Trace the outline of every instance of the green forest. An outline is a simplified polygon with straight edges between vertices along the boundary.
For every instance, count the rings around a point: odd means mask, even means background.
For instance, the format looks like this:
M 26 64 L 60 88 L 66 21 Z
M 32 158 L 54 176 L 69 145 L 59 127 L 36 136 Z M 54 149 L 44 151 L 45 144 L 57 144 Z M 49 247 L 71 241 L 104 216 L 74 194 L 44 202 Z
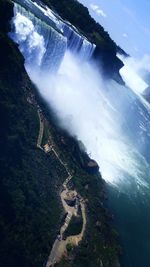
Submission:
M 114 53 L 119 52 L 123 54 L 127 55 L 112 39 L 109 35 L 107 31 L 105 31 L 103 27 L 93 19 L 89 13 L 88 8 L 82 5 L 79 1 L 75 0 L 60 0 L 62 1 L 54 0 L 43 0 L 44 3 L 58 12 L 59 15 L 66 20 L 67 20 L 75 26 L 92 42 L 104 49 L 113 51 Z
M 75 176 L 74 185 L 89 201 L 87 205 L 88 222 L 88 232 L 83 243 L 78 249 L 71 250 L 72 261 L 67 262 L 64 259 L 58 266 L 80 267 L 81 266 L 93 267 L 99 266 L 99 261 L 101 256 L 106 266 L 113 267 L 117 261 L 120 249 L 116 241 L 116 235 L 109 225 L 110 217 L 102 202 L 104 197 L 103 183 L 100 175 L 94 176 L 87 174 L 85 170 L 81 168 L 79 161 L 74 152 L 77 145 L 75 140 L 71 138 L 57 127 L 54 122 L 50 112 L 43 108 L 42 103 L 37 94 L 34 86 L 27 75 L 24 66 L 24 60 L 17 46 L 9 39 L 8 34 L 10 30 L 10 20 L 13 15 L 13 5 L 10 1 L 4 0 L 0 0 L 0 16 L 1 20 L 0 29 L 0 112 L 1 119 L 0 158 L 0 242 L 0 266 L 5 267 L 38 267 L 45 266 L 46 262 L 64 215 L 59 196 L 59 191 L 63 182 L 66 177 L 61 165 L 55 157 L 49 157 L 36 147 L 39 128 L 39 120 L 36 105 L 32 105 L 27 100 L 32 93 L 37 101 L 42 108 L 46 118 L 51 126 L 49 130 L 53 136 L 61 154 L 63 159 L 67 162 L 69 168 L 74 171 Z M 72 12 L 76 13 L 76 5 L 70 6 L 70 11 L 66 8 L 66 15 L 76 25 L 78 19 L 72 16 Z M 66 1 L 61 1 L 57 4 L 58 1 L 51 1 L 61 15 L 65 9 Z M 87 35 L 91 35 L 90 30 L 95 24 L 93 20 L 93 25 L 89 25 L 86 31 Z M 65 147 L 60 141 L 63 134 L 66 141 Z M 80 26 L 83 31 L 86 26 L 84 19 Z M 86 14 L 88 20 L 87 10 L 81 7 L 81 11 Z M 89 191 L 84 190 L 87 183 L 89 186 Z M 101 228 L 96 222 L 101 220 Z M 109 39 L 113 47 L 115 47 L 114 43 Z M 70 1 L 70 3 L 76 3 L 76 1 Z M 72 223 L 72 228 L 76 230 Z M 104 32 L 108 38 L 110 37 Z
M 37 149 L 36 145 L 39 128 L 39 122 L 37 112 L 38 111 L 27 102 L 28 93 L 33 89 L 33 87 L 24 69 L 24 61 L 16 45 L 8 38 L 7 33 L 9 29 L 8 21 L 13 15 L 12 5 L 6 1 L 0 1 L 0 15 L 2 22 L 0 29 L 0 56 L 1 60 L 0 69 L 0 114 L 1 118 L 0 159 L 1 172 L 0 173 L 0 241 L 1 245 L 0 250 L 0 266 L 42 266 L 48 256 L 50 249 L 55 238 L 57 229 L 61 218 L 61 210 L 60 204 L 53 189 L 55 186 L 59 186 L 62 182 L 56 170 L 57 162 L 53 159 L 47 158 L 44 153 Z
M 123 63 L 117 56 L 116 58 L 116 53 L 120 53 L 124 55 L 124 56 L 128 56 L 125 51 L 120 48 L 112 39 L 109 35 L 107 31 L 105 31 L 103 27 L 93 19 L 89 13 L 88 8 L 82 5 L 79 1 L 75 0 L 63 0 L 59 1 L 55 0 L 43 0 L 43 2 L 58 13 L 63 18 L 68 21 L 72 24 L 76 26 L 78 30 L 92 42 L 96 44 L 96 48 L 93 56 L 97 63 L 101 71 L 105 77 L 111 78 L 124 85 L 124 83 L 119 73 L 119 69 L 123 67 Z

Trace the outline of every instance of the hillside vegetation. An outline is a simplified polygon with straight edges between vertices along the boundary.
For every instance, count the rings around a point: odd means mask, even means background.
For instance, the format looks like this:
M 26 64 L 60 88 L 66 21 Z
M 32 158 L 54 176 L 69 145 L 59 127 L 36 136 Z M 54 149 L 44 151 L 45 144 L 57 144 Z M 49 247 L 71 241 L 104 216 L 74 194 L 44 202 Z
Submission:
M 128 56 L 125 51 L 120 48 L 112 39 L 109 35 L 107 31 L 105 31 L 103 27 L 92 18 L 87 7 L 84 6 L 76 0 L 63 0 L 59 1 L 55 0 L 43 0 L 44 3 L 54 10 L 63 18 L 68 21 L 72 24 L 77 27 L 78 30 L 92 42 L 96 44 L 96 48 L 93 55 L 93 58 L 96 59 L 98 67 L 103 75 L 106 77 L 113 79 L 122 84 L 124 83 L 118 71 L 123 67 L 123 62 L 115 54 L 120 53 L 126 56 Z
M 74 182 L 71 186 L 76 187 L 82 196 L 86 199 L 87 207 L 88 226 L 84 240 L 80 247 L 72 249 L 69 255 L 70 258 L 64 259 L 58 266 L 81 267 L 79 266 L 93 267 L 99 267 L 102 260 L 104 267 L 116 267 L 118 262 L 119 248 L 116 241 L 116 233 L 111 229 L 109 221 L 111 217 L 108 212 L 104 207 L 104 184 L 100 175 L 90 175 L 82 168 L 76 152 L 78 146 L 76 141 L 57 127 L 54 121 L 54 117 L 39 97 L 24 68 L 24 60 L 17 46 L 8 37 L 8 33 L 10 29 L 9 22 L 13 15 L 13 6 L 11 2 L 6 0 L 0 0 L 0 15 L 1 19 L 0 30 L 0 117 L 1 124 L 0 153 L 0 245 L 0 267 L 38 267 L 45 266 L 46 261 L 51 249 L 64 215 L 63 209 L 61 205 L 59 193 L 63 182 L 66 178 L 63 168 L 56 158 L 52 155 L 48 156 L 41 150 L 37 148 L 37 141 L 39 130 L 39 119 L 37 111 L 37 102 L 41 107 L 46 120 L 48 129 L 44 135 L 45 141 L 49 133 L 52 135 L 57 146 L 61 157 L 74 174 Z M 35 104 L 30 103 L 31 95 L 35 100 Z M 76 231 L 72 223 L 70 231 Z
M 12 6 L 9 2 L 0 0 L 0 14 L 2 21 L 0 35 L 0 117 L 1 124 L 0 153 L 0 248 L 0 265 L 3 267 L 18 266 L 25 267 L 34 266 L 38 267 L 43 265 L 47 258 L 54 239 L 56 237 L 56 233 L 61 217 L 61 207 L 54 188 L 60 186 L 63 180 L 63 177 L 58 176 L 55 165 L 55 160 L 46 157 L 44 153 L 37 149 L 36 146 L 39 128 L 39 121 L 36 108 L 26 101 L 33 87 L 24 69 L 24 61 L 17 47 L 7 36 L 7 32 L 9 29 L 8 21 L 12 16 Z
M 92 18 L 87 7 L 86 7 L 78 1 L 76 0 L 60 0 L 62 1 L 54 0 L 45 0 L 41 1 L 43 2 L 52 8 L 54 8 L 58 13 L 58 14 L 78 28 L 90 41 L 95 43 L 96 45 L 101 47 L 101 48 L 114 51 L 115 53 L 118 52 L 122 53 L 126 55 L 125 51 L 122 50 L 112 39 L 109 35 L 107 31 L 105 31 L 103 27 Z

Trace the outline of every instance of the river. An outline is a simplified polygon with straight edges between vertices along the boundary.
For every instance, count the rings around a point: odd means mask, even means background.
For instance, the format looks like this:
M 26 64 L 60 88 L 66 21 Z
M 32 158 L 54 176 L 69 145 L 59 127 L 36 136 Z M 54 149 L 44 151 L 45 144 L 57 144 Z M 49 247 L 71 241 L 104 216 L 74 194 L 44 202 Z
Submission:
M 125 88 L 122 93 L 125 104 L 122 121 L 122 137 L 127 138 L 127 144 L 130 145 L 128 153 L 128 157 L 121 155 L 123 156 L 122 161 L 123 166 L 125 165 L 127 169 L 120 168 L 119 175 L 111 180 L 107 179 L 107 186 L 109 198 L 109 204 L 115 215 L 115 225 L 119 232 L 120 236 L 120 240 L 123 250 L 123 254 L 122 258 L 123 266 L 132 267 L 150 267 L 150 115 L 149 104 L 144 101 L 143 99 L 130 89 L 128 94 Z
M 140 95 L 140 90 L 136 91 L 136 87 L 132 88 L 118 84 L 114 81 L 107 81 L 101 77 L 94 62 L 88 62 L 93 52 L 95 46 L 70 25 L 63 21 L 58 19 L 51 10 L 43 11 L 40 7 L 40 12 L 36 3 L 32 4 L 30 0 L 26 1 L 28 6 L 32 8 L 30 13 L 18 4 L 16 4 L 14 10 L 13 31 L 10 37 L 19 44 L 19 48 L 25 58 L 25 67 L 31 79 L 37 86 L 40 93 L 57 115 L 58 121 L 61 127 L 65 128 L 68 132 L 82 142 L 90 156 L 98 162 L 102 175 L 106 182 L 109 196 L 109 203 L 115 215 L 115 225 L 118 230 L 123 251 L 123 255 L 122 259 L 124 267 L 150 267 L 150 110 L 149 105 Z M 137 81 L 135 75 L 130 75 L 130 79 Z M 50 18 L 55 24 L 55 28 L 49 21 Z M 46 21 L 42 22 L 46 15 Z M 38 15 L 35 17 L 34 11 Z

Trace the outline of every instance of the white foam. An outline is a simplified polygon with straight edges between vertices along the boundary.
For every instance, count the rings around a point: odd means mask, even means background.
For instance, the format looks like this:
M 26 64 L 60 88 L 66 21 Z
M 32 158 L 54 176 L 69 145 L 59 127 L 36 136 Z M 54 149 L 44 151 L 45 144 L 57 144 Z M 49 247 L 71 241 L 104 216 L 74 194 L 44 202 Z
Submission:
M 46 60 L 52 61 L 54 56 L 54 64 L 61 57 L 62 63 L 57 74 L 52 74 L 49 68 L 43 70 L 40 76 L 36 69 L 36 65 L 38 65 L 45 52 L 44 37 L 36 31 L 32 21 L 18 13 L 14 19 L 15 31 L 12 38 L 19 43 L 20 49 L 24 55 L 29 67 L 28 72 L 32 81 L 36 84 L 40 93 L 55 112 L 59 120 L 59 124 L 84 144 L 88 153 L 98 162 L 103 177 L 107 182 L 116 186 L 120 189 L 122 187 L 132 186 L 133 184 L 147 187 L 147 183 L 143 177 L 143 173 L 148 170 L 149 165 L 132 142 L 128 136 L 128 131 L 130 127 L 127 120 L 128 112 L 125 108 L 127 102 L 132 108 L 136 108 L 136 113 L 140 114 L 143 119 L 146 118 L 146 115 L 141 115 L 142 110 L 137 108 L 136 98 L 130 89 L 121 86 L 114 82 L 107 83 L 103 81 L 96 67 L 93 63 L 83 62 L 75 55 L 67 51 L 64 58 L 62 57 L 64 49 L 59 55 L 60 49 L 60 43 L 55 41 L 52 47 L 54 51 Z M 140 119 L 138 125 L 142 134 L 148 130 Z M 122 128 L 122 123 L 126 123 L 124 130 Z M 33 63 L 31 59 L 39 59 Z M 48 39 L 48 43 L 54 40 Z M 55 38 L 55 32 L 52 36 Z
M 133 59 L 131 58 L 126 58 L 120 55 L 118 55 L 118 59 L 119 58 L 123 61 L 124 65 L 120 71 L 120 73 L 127 86 L 129 86 L 135 93 L 142 94 L 144 91 L 148 86 L 148 84 L 140 77 L 138 73 L 138 69 L 136 67 Z
M 19 42 L 19 47 L 21 51 L 30 65 L 32 63 L 34 62 L 34 64 L 40 66 L 44 54 L 46 50 L 43 36 L 37 33 L 33 24 L 31 20 L 24 16 L 19 13 L 17 13 L 13 20 L 13 22 L 15 29 L 15 34 L 11 34 L 11 36 L 18 44 Z

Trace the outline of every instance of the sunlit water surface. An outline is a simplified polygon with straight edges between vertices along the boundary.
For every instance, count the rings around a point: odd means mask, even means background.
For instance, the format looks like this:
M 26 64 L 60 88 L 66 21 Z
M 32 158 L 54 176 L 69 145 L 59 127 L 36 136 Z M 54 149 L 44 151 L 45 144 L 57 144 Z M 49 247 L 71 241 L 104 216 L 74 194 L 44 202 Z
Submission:
M 95 159 L 99 164 L 102 175 L 107 183 L 107 188 L 109 192 L 109 203 L 115 215 L 115 220 L 120 236 L 121 243 L 123 247 L 123 261 L 125 267 L 150 267 L 150 114 L 149 105 L 139 94 L 142 90 L 137 88 L 138 83 L 134 75 L 135 81 L 132 90 L 127 87 L 119 85 L 114 81 L 104 81 L 101 77 L 94 63 L 83 62 L 83 57 L 79 57 L 67 50 L 64 55 L 66 47 L 66 39 L 52 29 L 44 28 L 46 26 L 32 16 L 23 10 L 19 13 L 20 8 L 17 7 L 14 19 L 14 31 L 11 35 L 14 41 L 18 43 L 19 47 L 25 58 L 25 66 L 31 79 L 37 86 L 40 93 L 55 112 L 57 114 L 60 125 L 66 129 L 74 136 L 83 143 L 91 157 Z M 60 62 L 62 62 L 57 74 L 53 74 L 53 68 L 57 70 Z M 46 39 L 48 35 L 44 33 L 51 30 L 51 39 Z M 126 68 L 125 79 L 127 74 L 129 82 L 130 74 Z

